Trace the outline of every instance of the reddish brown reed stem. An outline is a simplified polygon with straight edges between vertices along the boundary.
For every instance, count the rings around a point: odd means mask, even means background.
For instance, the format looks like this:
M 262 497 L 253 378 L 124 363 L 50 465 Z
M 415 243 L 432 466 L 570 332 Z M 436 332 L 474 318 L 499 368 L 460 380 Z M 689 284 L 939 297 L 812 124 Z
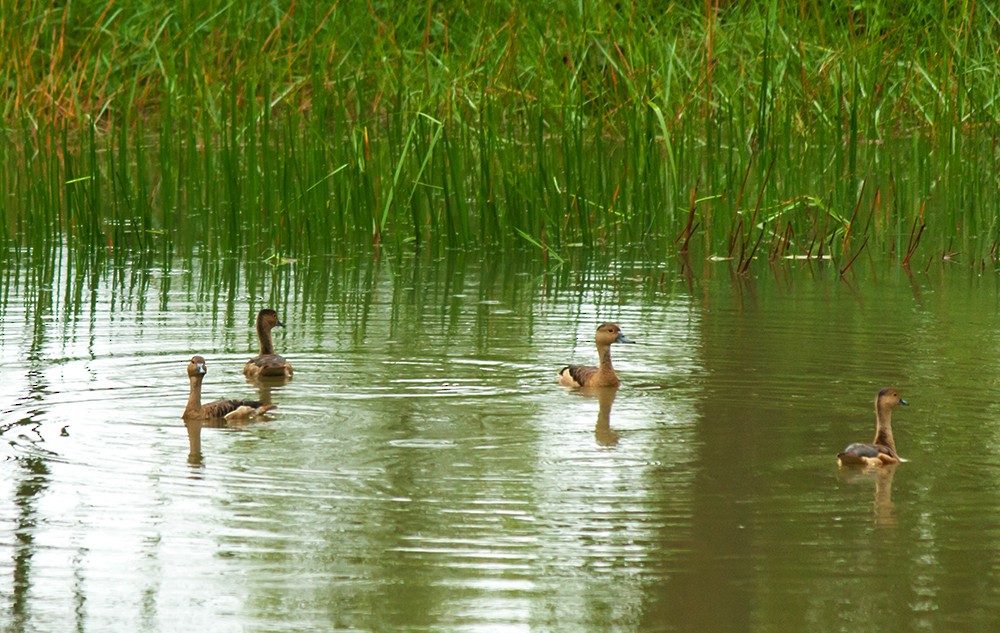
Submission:
M 857 198 L 856 204 L 842 240 L 842 252 L 847 252 L 849 239 L 853 229 L 854 223 L 857 217 L 865 187 L 866 187 L 867 179 L 862 181 L 862 186 Z
M 858 257 L 862 252 L 866 246 L 869 238 L 870 237 L 866 235 L 860 247 L 852 258 L 848 262 L 840 271 L 840 275 L 843 276 L 850 268 Z
M 690 193 L 690 199 L 688 219 L 684 228 L 674 241 L 675 245 L 683 237 L 683 243 L 679 252 L 684 253 L 688 252 L 688 248 L 689 242 L 697 225 L 694 221 L 696 204 L 696 189 L 692 187 Z
M 924 213 L 926 201 L 922 204 L 920 214 L 915 218 L 911 227 L 910 235 L 908 240 L 907 251 L 902 263 L 904 266 L 908 266 L 911 259 L 919 245 L 923 233 L 926 227 L 924 220 Z M 916 225 L 919 221 L 919 227 Z

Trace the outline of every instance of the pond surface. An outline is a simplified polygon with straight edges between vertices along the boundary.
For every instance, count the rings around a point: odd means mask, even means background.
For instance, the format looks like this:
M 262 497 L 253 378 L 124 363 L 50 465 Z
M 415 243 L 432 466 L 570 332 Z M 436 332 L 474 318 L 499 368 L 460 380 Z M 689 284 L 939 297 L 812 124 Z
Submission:
M 0 404 L 0 619 L 10 631 L 300 631 L 304 630 L 411 631 L 726 631 L 989 630 L 1000 612 L 1000 342 L 998 277 L 946 266 L 910 276 L 892 265 L 841 280 L 835 269 L 795 263 L 734 278 L 725 264 L 617 261 L 546 267 L 529 257 L 302 261 L 276 268 L 192 259 L 120 269 L 80 263 L 65 252 L 10 257 L 3 271 Z M 279 404 L 267 421 L 201 430 L 199 457 L 179 416 L 187 399 L 186 363 L 195 352 L 208 358 L 204 398 L 262 398 Z M 835 454 L 850 442 L 872 440 L 875 392 L 892 384 L 911 403 L 894 415 L 896 441 L 906 463 L 879 473 L 838 472 Z M 556 386 L 554 372 L 564 364 L 594 362 L 593 331 L 601 321 L 616 321 L 637 344 L 612 349 L 623 385 L 617 392 L 581 393 Z M 251 319 L 261 307 L 275 307 L 286 324 L 274 341 L 297 370 L 292 381 L 260 384 L 243 379 L 241 365 L 257 350 Z

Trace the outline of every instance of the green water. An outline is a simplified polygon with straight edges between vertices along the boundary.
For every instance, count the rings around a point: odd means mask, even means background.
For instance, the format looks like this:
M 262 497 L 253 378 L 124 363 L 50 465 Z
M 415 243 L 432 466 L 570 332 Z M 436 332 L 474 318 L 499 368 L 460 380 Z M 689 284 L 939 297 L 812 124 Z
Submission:
M 304 630 L 415 631 L 725 631 L 992 630 L 1000 612 L 1000 577 L 995 552 L 1000 530 L 1000 377 L 997 277 L 945 266 L 908 275 L 891 264 L 840 278 L 835 269 L 797 263 L 756 267 L 749 276 L 732 276 L 727 263 L 603 259 L 555 265 L 525 254 L 303 260 L 277 268 L 195 258 L 117 267 L 57 251 L 9 253 L 3 270 L 0 405 L 0 619 L 10 631 L 300 631 Z M 269 421 L 201 432 L 201 457 L 193 456 L 180 414 L 187 398 L 186 362 L 196 352 L 209 360 L 204 397 L 261 397 L 279 404 Z M 896 440 L 905 464 L 879 473 L 838 473 L 835 454 L 851 441 L 871 441 L 875 392 L 892 384 L 911 403 L 894 416 Z M 637 344 L 612 349 L 623 385 L 616 393 L 582 394 L 555 385 L 555 371 L 565 364 L 594 362 L 593 331 L 601 321 L 616 321 Z M 240 368 L 255 349 L 251 318 L 260 307 L 275 307 L 286 324 L 274 341 L 297 369 L 291 382 L 262 384 L 245 381 Z

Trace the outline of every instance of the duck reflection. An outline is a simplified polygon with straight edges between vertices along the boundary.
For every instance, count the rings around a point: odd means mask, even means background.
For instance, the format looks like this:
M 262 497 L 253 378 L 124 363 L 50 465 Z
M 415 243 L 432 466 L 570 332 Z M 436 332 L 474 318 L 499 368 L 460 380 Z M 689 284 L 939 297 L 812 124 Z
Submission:
M 189 451 L 187 459 L 188 463 L 194 466 L 203 466 L 204 462 L 202 450 L 201 433 L 204 428 L 236 430 L 258 423 L 254 420 L 240 419 L 210 418 L 212 419 L 185 419 L 184 421 L 189 441 Z
M 267 378 L 247 378 L 247 382 L 252 384 L 257 388 L 258 396 L 258 400 L 262 402 L 269 403 L 273 403 L 273 398 L 272 390 L 277 386 L 277 391 L 281 391 L 288 382 L 292 379 L 288 377 L 269 377 Z
M 279 385 L 278 386 L 289 384 L 292 380 L 292 377 L 288 375 L 281 375 L 271 376 L 260 374 L 245 377 L 246 383 L 255 386 L 262 390 L 266 389 L 269 390 L 271 386 Z
M 619 433 L 611 428 L 610 421 L 611 409 L 617 394 L 618 387 L 600 387 L 582 390 L 582 393 L 598 397 L 599 406 L 597 420 L 594 433 L 596 441 L 599 445 L 608 447 L 617 445 L 619 440 Z
M 843 483 L 865 485 L 873 481 L 874 489 L 874 497 L 873 510 L 875 525 L 879 527 L 895 527 L 898 523 L 894 504 L 892 500 L 892 488 L 894 475 L 898 464 L 889 464 L 878 468 L 854 469 L 838 469 L 838 477 Z
M 203 424 L 203 420 L 193 419 L 189 419 L 184 421 L 188 436 L 189 444 L 188 463 L 194 466 L 199 466 L 203 465 L 203 458 L 201 448 L 201 431 Z
M 238 425 L 243 426 L 238 422 L 234 422 L 223 419 L 185 419 L 184 421 L 188 436 L 189 444 L 188 463 L 194 466 L 203 466 L 204 462 L 201 445 L 201 432 L 203 428 L 232 428 Z

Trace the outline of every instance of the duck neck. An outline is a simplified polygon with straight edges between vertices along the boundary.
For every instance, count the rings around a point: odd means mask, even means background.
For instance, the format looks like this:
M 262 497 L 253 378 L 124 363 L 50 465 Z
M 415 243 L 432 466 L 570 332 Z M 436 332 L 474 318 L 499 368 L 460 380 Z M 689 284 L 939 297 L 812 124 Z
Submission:
M 603 373 L 614 373 L 611 357 L 610 349 L 610 345 L 599 345 L 597 346 L 599 359 L 599 371 Z
M 190 390 L 188 402 L 185 411 L 185 415 L 197 412 L 201 410 L 201 387 L 203 376 L 201 375 L 193 375 L 189 377 L 190 381 Z
M 271 329 L 264 324 L 262 320 L 258 320 L 256 327 L 260 343 L 260 356 L 274 354 L 274 348 L 271 333 Z
M 892 411 L 891 407 L 884 407 L 876 406 L 876 433 L 874 443 L 884 445 L 888 447 L 895 453 L 896 449 L 891 427 L 891 421 Z

